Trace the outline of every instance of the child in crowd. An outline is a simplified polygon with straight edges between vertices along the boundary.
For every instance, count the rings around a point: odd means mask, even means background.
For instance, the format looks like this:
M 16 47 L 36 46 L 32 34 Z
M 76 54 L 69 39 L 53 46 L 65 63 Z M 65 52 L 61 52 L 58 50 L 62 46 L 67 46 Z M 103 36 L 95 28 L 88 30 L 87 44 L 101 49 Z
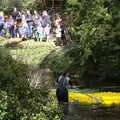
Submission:
M 27 36 L 30 40 L 32 38 L 33 34 L 33 21 L 32 16 L 29 10 L 28 9 L 26 15 L 26 19 L 28 26 L 28 34 Z
M 42 16 L 42 26 L 44 29 L 44 35 L 48 42 L 50 36 L 48 35 L 50 35 L 51 25 L 51 21 L 50 17 L 47 12 L 48 11 L 43 11 Z
M 14 36 L 14 20 L 11 15 L 10 15 L 7 21 L 7 25 L 9 32 L 10 36 L 8 37 L 13 38 Z
M 24 41 L 27 37 L 28 27 L 26 20 L 25 20 L 23 21 L 22 21 L 20 25 L 18 31 L 19 31 L 20 39 L 21 37 Z
M 3 27 L 4 31 L 3 29 L 4 37 L 9 37 L 8 32 L 9 34 L 8 25 L 8 21 L 9 17 L 6 15 L 4 18 L 4 23 Z
M 62 20 L 60 16 L 58 15 L 60 14 L 56 14 L 55 19 L 56 33 L 56 40 L 58 44 L 58 45 L 62 45 L 62 38 L 61 40 L 62 35 L 61 22 Z
M 44 31 L 42 30 L 44 30 L 41 24 L 41 22 L 37 27 L 37 32 L 39 41 L 42 41 L 44 37 Z
M 61 28 L 59 24 L 56 26 L 56 38 L 58 45 L 61 45 L 61 36 L 62 36 L 61 32 Z

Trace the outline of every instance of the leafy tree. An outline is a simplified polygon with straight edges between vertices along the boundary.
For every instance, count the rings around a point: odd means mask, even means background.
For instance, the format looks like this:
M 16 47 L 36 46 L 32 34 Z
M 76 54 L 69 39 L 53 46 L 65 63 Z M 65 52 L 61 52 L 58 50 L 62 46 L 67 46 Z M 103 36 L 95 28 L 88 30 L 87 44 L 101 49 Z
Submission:
M 89 77 L 83 79 L 87 79 L 86 83 L 90 83 L 91 79 L 93 80 L 91 84 L 96 82 L 101 83 L 102 80 L 119 77 L 120 75 L 118 71 L 119 70 L 120 70 L 119 66 L 120 66 L 119 60 L 120 60 L 119 54 L 120 44 L 119 40 L 120 30 L 120 22 L 119 24 L 120 14 L 119 9 L 120 1 L 118 0 L 89 0 L 68 0 L 67 5 L 67 11 L 70 15 L 68 18 L 69 26 L 71 31 L 74 36 L 74 41 L 78 44 L 73 47 L 69 53 L 74 60 L 73 59 L 73 64 L 70 66 L 78 68 L 77 71 L 79 71 L 79 75 L 81 72 L 83 76 L 87 76 L 88 75 Z M 94 72 L 94 76 L 93 73 L 92 74 L 94 77 L 94 81 L 92 76 L 91 78 L 90 79 L 89 72 L 91 76 L 90 70 L 91 71 L 92 71 L 89 67 L 91 65 Z
M 6 12 L 8 12 L 12 10 L 12 8 L 17 7 L 19 10 L 22 6 L 22 1 L 18 0 L 0 0 L 0 4 L 1 2 L 0 6 L 0 10 L 2 10 Z
M 38 0 L 29 0 L 31 1 L 25 0 L 0 0 L 0 4 L 1 2 L 0 7 L 1 10 L 9 12 L 12 8 L 17 7 L 19 9 L 31 9 L 35 8 L 35 9 L 40 7 L 40 1 Z
M 22 0 L 22 7 L 26 9 L 30 9 L 34 8 L 35 9 L 39 7 L 40 7 L 40 0 L 29 0 L 31 1 L 26 0 Z

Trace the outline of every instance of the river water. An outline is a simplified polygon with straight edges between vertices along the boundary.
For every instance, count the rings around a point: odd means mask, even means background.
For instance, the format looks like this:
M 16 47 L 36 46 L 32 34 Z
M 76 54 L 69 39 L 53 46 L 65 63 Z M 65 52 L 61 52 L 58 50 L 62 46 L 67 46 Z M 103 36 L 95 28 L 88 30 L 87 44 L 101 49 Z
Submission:
M 66 115 L 65 114 L 64 120 L 120 120 L 120 109 L 119 112 L 115 112 L 114 110 L 110 111 L 108 109 L 106 110 L 102 108 L 103 109 L 99 109 L 97 108 L 93 110 L 92 108 L 92 110 L 82 106 L 80 104 L 76 103 L 73 103 L 68 106 L 66 104 L 64 107 L 64 111 Z

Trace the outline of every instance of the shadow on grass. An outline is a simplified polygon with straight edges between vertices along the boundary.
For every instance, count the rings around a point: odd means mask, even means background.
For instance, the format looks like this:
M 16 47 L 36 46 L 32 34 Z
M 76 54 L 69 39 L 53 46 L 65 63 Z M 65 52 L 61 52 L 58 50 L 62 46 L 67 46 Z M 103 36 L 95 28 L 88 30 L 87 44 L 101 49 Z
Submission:
M 24 41 L 15 41 L 13 42 L 12 42 L 5 44 L 5 47 L 7 48 L 18 49 L 23 47 L 19 45 L 21 44 L 20 43 Z

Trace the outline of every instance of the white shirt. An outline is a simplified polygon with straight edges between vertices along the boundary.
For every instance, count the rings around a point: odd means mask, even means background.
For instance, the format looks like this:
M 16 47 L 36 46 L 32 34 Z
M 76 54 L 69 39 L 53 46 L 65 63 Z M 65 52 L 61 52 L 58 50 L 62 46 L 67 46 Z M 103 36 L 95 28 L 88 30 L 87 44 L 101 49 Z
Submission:
M 69 83 L 70 79 L 69 77 L 65 77 L 66 81 L 67 79 L 67 84 L 66 88 L 68 88 Z M 60 77 L 58 79 L 58 83 L 59 83 L 63 76 L 61 74 Z
M 62 35 L 60 26 L 57 26 L 56 31 L 56 37 L 61 37 Z

